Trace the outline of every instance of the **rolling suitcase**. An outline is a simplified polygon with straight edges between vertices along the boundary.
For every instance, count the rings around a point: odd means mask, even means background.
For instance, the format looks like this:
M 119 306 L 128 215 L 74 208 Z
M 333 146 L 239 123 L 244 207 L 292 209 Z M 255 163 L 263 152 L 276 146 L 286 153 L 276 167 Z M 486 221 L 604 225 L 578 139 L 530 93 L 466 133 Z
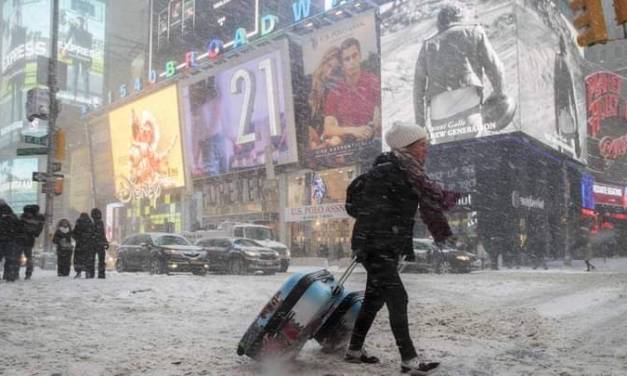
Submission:
M 309 273 L 296 273 L 290 277 L 265 306 L 240 340 L 237 351 L 238 355 L 246 355 L 256 360 L 260 360 L 268 357 L 280 357 L 291 358 L 295 357 L 307 341 L 312 338 L 344 296 L 343 284 L 357 263 L 353 263 L 337 282 L 332 274 L 326 270 Z
M 361 308 L 364 297 L 364 291 L 347 293 L 345 290 L 331 310 L 320 329 L 314 335 L 314 339 L 320 344 L 323 352 L 330 353 L 345 349 L 350 339 L 356 320 Z

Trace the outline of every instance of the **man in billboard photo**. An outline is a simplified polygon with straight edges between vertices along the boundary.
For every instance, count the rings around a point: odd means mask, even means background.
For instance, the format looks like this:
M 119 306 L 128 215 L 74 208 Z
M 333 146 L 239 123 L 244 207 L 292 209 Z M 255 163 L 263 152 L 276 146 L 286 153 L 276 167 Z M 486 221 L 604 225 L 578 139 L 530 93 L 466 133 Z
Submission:
M 567 150 L 561 146 L 557 149 L 561 151 L 567 151 L 572 157 L 579 158 L 581 155 L 581 147 L 579 138 L 578 121 L 578 117 L 574 86 L 571 71 L 568 65 L 568 52 L 565 41 L 563 36 L 560 36 L 559 45 L 559 51 L 556 55 L 555 60 L 554 75 L 556 134 L 572 147 Z
M 85 95 L 89 95 L 89 80 L 90 70 L 92 63 L 92 50 L 93 36 L 88 30 L 87 25 L 87 21 L 84 17 L 80 16 L 70 21 L 64 47 L 61 51 L 62 55 L 66 55 L 71 58 L 72 62 L 73 80 L 73 91 L 74 99 L 77 99 L 79 74 L 82 80 L 83 87 L 82 91 Z
M 456 2 L 449 2 L 442 7 L 437 16 L 437 34 L 425 40 L 420 50 L 415 69 L 414 88 L 414 106 L 416 123 L 427 127 L 433 142 L 451 141 L 476 136 L 485 127 L 481 112 L 484 84 L 484 71 L 490 81 L 493 90 L 489 99 L 504 97 L 504 67 L 486 35 L 482 25 L 468 23 L 466 19 L 467 10 L 463 4 Z
M 25 63 L 22 56 L 22 58 L 10 65 L 8 70 L 2 73 L 7 81 L 7 88 L 10 93 L 11 103 L 10 122 L 22 120 L 24 104 L 23 101 L 23 92 L 25 81 Z M 14 13 L 10 16 L 10 20 L 7 26 L 9 38 L 6 51 L 8 56 L 13 51 L 17 49 L 21 46 L 25 46 L 27 37 L 27 28 L 22 25 L 22 4 L 20 0 L 15 0 L 13 4 L 15 8 Z
M 361 66 L 362 61 L 361 44 L 356 38 L 349 38 L 340 43 L 340 55 L 343 79 L 338 86 L 329 92 L 325 101 L 324 114 L 324 125 L 323 134 L 329 146 L 337 146 L 352 141 L 366 141 L 372 139 L 380 132 L 381 126 L 380 93 L 380 79 L 373 73 L 363 70 Z

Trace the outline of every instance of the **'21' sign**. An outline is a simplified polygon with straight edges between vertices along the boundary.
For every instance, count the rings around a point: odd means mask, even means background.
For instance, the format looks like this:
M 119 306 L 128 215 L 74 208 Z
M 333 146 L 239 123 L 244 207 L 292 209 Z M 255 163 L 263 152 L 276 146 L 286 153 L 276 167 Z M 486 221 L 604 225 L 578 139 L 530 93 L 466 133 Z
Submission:
M 229 91 L 231 95 L 242 95 L 242 103 L 240 108 L 234 110 L 239 116 L 236 140 L 237 146 L 252 143 L 258 140 L 259 129 L 255 132 L 255 125 L 262 121 L 266 123 L 269 128 L 270 137 L 281 136 L 281 114 L 283 110 L 280 103 L 282 88 L 278 81 L 279 77 L 274 59 L 267 56 L 261 59 L 257 59 L 247 63 L 245 67 L 236 68 L 229 79 Z

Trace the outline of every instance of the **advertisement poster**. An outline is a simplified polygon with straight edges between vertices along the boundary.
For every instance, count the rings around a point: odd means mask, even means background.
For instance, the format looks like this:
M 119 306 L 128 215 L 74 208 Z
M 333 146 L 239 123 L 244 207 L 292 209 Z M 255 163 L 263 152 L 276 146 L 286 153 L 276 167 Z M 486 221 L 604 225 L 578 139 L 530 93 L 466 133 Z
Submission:
M 123 203 L 144 198 L 156 201 L 165 190 L 185 186 L 178 109 L 177 86 L 171 86 L 114 110 L 109 115 L 109 122 L 116 191 L 117 198 Z
M 14 212 L 22 212 L 23 205 L 38 204 L 38 184 L 32 181 L 32 176 L 33 172 L 38 171 L 38 158 L 21 158 L 16 159 L 0 161 L 0 198 L 9 204 Z
M 26 91 L 37 85 L 37 56 L 47 56 L 49 47 L 48 43 L 50 32 L 50 0 L 33 0 L 29 1 L 21 0 L 5 0 L 0 2 L 2 4 L 0 26 L 0 34 L 2 38 L 0 55 L 1 59 L 0 78 L 0 128 L 15 123 L 19 124 L 26 123 L 25 114 Z
M 45 82 L 38 82 L 38 70 L 46 70 L 45 66 L 38 66 L 38 56 L 49 57 L 51 0 L 5 0 L 0 2 L 2 6 L 1 12 L 0 33 L 2 40 L 0 78 L 0 127 L 15 123 L 27 125 L 24 111 L 27 90 Z M 97 106 L 102 102 L 104 62 L 105 19 L 106 7 L 103 0 L 60 0 L 58 55 L 60 61 L 67 64 L 67 81 L 59 83 L 62 89 L 57 95 L 65 103 L 79 103 Z
M 286 43 L 279 46 L 274 46 L 244 60 L 236 61 L 234 65 L 184 85 L 182 93 L 185 116 L 184 133 L 188 141 L 187 158 L 193 177 L 214 176 L 228 172 L 264 166 L 267 157 L 271 157 L 274 164 L 292 163 L 297 161 L 297 153 L 294 128 L 289 62 Z
M 587 109 L 588 159 L 588 165 L 599 180 L 616 183 L 627 184 L 627 81 L 622 77 L 611 72 L 594 72 L 586 77 Z
M 101 104 L 103 89 L 104 65 L 105 27 L 106 6 L 103 0 L 60 0 L 59 59 L 67 65 L 67 77 L 66 90 L 59 92 L 59 97 L 63 100 L 96 106 Z
M 585 123 L 581 115 L 584 108 L 582 74 L 577 67 L 583 53 L 575 44 L 576 33 L 559 11 L 547 2 L 520 0 L 513 1 L 481 0 L 470 2 L 420 1 L 387 4 L 380 7 L 382 18 L 382 67 L 383 117 L 385 126 L 397 121 L 410 121 L 426 127 L 432 144 L 436 144 L 518 131 L 522 131 L 555 149 L 579 160 L 585 161 Z
M 287 222 L 300 222 L 321 219 L 348 219 L 349 217 L 345 209 L 346 193 L 346 189 L 350 183 L 356 176 L 355 168 L 338 168 L 323 171 L 291 175 L 288 182 L 288 206 L 285 210 L 285 217 Z
M 303 65 L 306 82 L 304 92 L 301 92 L 303 107 L 298 109 L 306 127 L 305 140 L 304 160 L 311 168 L 318 165 L 335 167 L 368 160 L 374 158 L 381 150 L 381 88 L 379 54 L 375 18 L 371 11 L 328 27 L 305 38 L 302 45 Z

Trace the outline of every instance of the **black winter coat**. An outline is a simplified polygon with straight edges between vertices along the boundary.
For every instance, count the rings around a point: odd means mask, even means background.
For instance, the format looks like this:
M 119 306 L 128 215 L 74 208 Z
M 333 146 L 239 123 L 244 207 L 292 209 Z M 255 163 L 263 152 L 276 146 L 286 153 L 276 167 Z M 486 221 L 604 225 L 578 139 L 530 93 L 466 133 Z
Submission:
M 95 219 L 93 220 L 94 224 L 94 243 L 97 248 L 104 248 L 108 247 L 108 243 L 105 232 L 104 223 L 101 219 Z
M 71 251 L 73 249 L 72 244 L 72 238 L 73 232 L 69 231 L 66 233 L 61 232 L 60 230 L 56 230 L 55 234 L 54 234 L 52 242 L 57 245 L 57 252 L 60 250 L 69 250 Z
M 3 203 L 0 207 L 0 243 L 5 243 L 14 242 L 19 234 L 21 226 L 19 219 L 15 215 L 10 207 Z
M 368 206 L 374 208 L 369 215 L 358 217 L 353 228 L 352 241 L 352 249 L 357 250 L 364 250 L 368 253 L 375 252 L 391 254 L 397 256 L 402 254 L 413 255 L 413 236 L 414 220 L 419 204 L 421 217 L 437 242 L 446 240 L 452 233 L 443 212 L 450 205 L 434 201 L 431 190 L 434 183 L 426 178 L 418 190 L 424 194 L 418 195 L 409 181 L 406 173 L 401 169 L 399 159 L 392 153 L 383 153 L 377 157 L 372 168 L 368 171 L 363 196 L 369 202 Z M 453 198 L 458 196 L 447 191 L 447 198 Z
M 78 253 L 90 252 L 94 250 L 95 244 L 95 228 L 93 223 L 91 219 L 87 216 L 81 216 L 77 220 L 72 232 L 72 236 L 76 241 L 75 251 Z
M 27 247 L 33 247 L 36 239 L 41 233 L 43 229 L 44 221 L 45 220 L 41 214 L 36 214 L 25 212 L 20 217 L 21 226 L 21 230 L 17 240 L 20 245 Z

